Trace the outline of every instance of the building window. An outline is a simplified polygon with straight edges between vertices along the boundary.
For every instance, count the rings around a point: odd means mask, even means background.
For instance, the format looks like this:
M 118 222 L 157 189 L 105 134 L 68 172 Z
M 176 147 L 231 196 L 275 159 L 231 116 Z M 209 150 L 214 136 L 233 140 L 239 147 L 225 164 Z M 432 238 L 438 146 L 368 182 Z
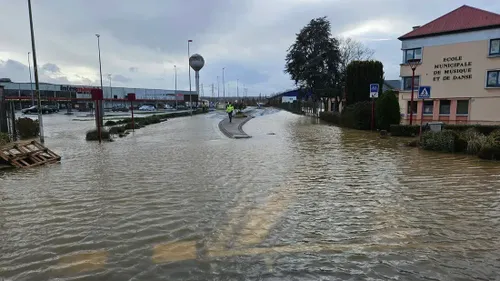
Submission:
M 459 115 L 468 115 L 469 105 L 469 100 L 458 100 L 457 103 L 457 107 L 456 114 Z
M 440 100 L 439 114 L 442 115 L 448 115 L 450 114 L 451 102 L 450 100 Z
M 412 90 L 411 89 L 411 83 L 412 77 L 410 76 L 408 77 L 403 77 L 403 90 L 408 91 Z M 415 76 L 414 86 L 414 90 L 418 90 L 419 86 L 419 76 Z
M 431 99 L 431 101 L 424 101 L 424 105 L 423 112 L 424 115 L 432 115 L 433 113 L 434 103 Z
M 413 114 L 417 114 L 417 101 L 414 101 L 413 104 L 412 108 L 413 106 Z M 407 114 L 410 114 L 411 102 L 412 101 L 408 101 L 407 104 Z
M 403 63 L 408 63 L 408 60 L 413 59 L 422 59 L 422 49 L 420 48 L 416 48 L 412 49 L 407 49 L 403 51 L 404 53 L 404 58 Z
M 500 38 L 496 39 L 494 39 L 490 40 L 490 44 L 489 55 L 500 55 Z
M 487 87 L 500 87 L 500 70 L 495 70 L 491 71 L 488 71 L 487 74 Z

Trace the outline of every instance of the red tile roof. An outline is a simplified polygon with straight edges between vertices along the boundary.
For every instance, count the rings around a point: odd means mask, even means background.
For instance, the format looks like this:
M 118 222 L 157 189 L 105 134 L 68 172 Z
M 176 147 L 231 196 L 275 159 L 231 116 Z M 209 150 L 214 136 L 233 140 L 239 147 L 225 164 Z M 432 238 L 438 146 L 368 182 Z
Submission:
M 434 36 L 447 33 L 454 33 L 462 31 L 491 28 L 496 26 L 500 27 L 500 15 L 495 13 L 464 5 L 416 29 L 398 38 L 399 40 L 419 37 Z

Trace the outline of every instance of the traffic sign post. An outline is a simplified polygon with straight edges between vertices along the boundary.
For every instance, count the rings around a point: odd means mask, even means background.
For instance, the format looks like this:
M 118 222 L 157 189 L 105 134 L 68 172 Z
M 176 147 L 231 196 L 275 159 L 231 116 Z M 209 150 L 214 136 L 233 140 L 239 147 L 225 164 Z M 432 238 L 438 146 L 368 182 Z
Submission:
M 424 108 L 425 99 L 430 99 L 431 97 L 431 87 L 429 86 L 420 86 L 418 92 L 418 99 L 421 99 L 422 101 L 421 111 L 420 118 L 420 125 L 419 136 L 420 140 L 421 140 L 423 128 L 423 124 Z
M 374 83 L 370 84 L 370 97 L 372 100 L 372 105 L 371 124 L 371 130 L 374 130 L 375 126 L 375 98 L 378 98 L 379 90 L 379 84 L 377 83 Z

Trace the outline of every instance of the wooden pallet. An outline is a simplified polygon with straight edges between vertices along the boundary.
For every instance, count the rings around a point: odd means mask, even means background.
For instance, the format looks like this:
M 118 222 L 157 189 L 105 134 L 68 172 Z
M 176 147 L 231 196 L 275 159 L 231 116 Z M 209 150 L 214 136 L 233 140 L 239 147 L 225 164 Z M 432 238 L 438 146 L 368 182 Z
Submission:
M 43 165 L 45 164 L 59 162 L 61 159 L 61 157 L 38 142 L 36 141 L 30 141 L 32 142 L 20 143 L 16 143 L 9 146 L 4 147 L 0 149 L 0 157 L 7 163 L 17 168 L 28 168 Z

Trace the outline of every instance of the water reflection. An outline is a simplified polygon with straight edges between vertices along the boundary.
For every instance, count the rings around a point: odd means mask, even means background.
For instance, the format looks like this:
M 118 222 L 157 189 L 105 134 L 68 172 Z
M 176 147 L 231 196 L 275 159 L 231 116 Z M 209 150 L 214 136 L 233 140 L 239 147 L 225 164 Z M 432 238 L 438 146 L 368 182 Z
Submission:
M 43 280 L 54 278 L 65 280 L 315 280 L 321 279 L 384 280 L 399 278 L 406 280 L 436 279 L 441 280 L 492 280 L 500 270 L 498 249 L 500 168 L 497 164 L 459 155 L 429 153 L 403 147 L 403 141 L 395 138 L 381 139 L 369 132 L 359 132 L 321 124 L 315 119 L 280 112 L 259 116 L 245 125 L 245 130 L 254 138 L 243 140 L 226 139 L 218 130 L 219 113 L 175 119 L 138 130 L 131 136 L 100 145 L 83 141 L 83 133 L 93 123 L 72 121 L 63 115 L 46 117 L 47 144 L 63 156 L 63 163 L 42 168 L 0 174 L 0 276 L 16 280 Z

